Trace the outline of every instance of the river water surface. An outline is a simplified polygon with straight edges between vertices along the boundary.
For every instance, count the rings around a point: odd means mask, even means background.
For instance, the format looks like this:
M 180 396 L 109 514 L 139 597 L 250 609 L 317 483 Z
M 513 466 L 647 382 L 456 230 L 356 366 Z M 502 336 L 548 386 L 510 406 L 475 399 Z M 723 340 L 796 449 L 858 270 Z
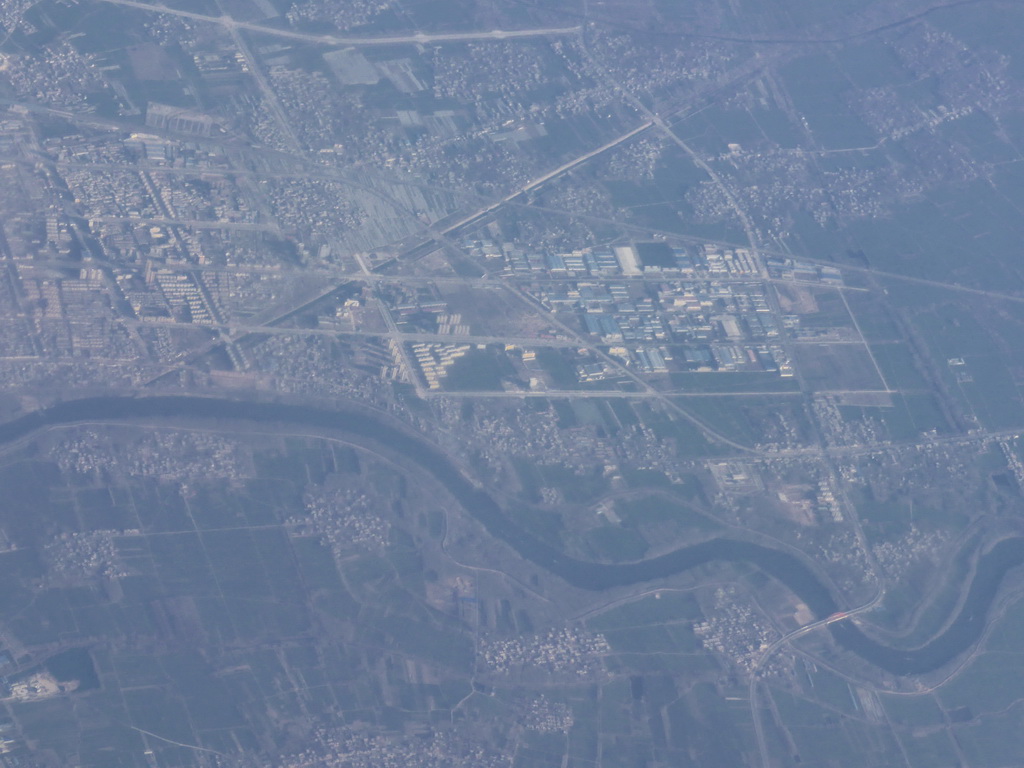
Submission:
M 382 443 L 433 475 L 486 530 L 525 558 L 579 588 L 596 591 L 662 579 L 713 562 L 750 564 L 782 583 L 821 618 L 842 609 L 828 587 L 819 580 L 805 559 L 773 547 L 731 538 L 718 538 L 681 548 L 658 557 L 631 563 L 607 564 L 574 559 L 511 522 L 492 496 L 469 481 L 440 449 L 385 417 L 362 409 L 332 410 L 268 402 L 228 400 L 194 396 L 168 396 L 160 397 L 104 397 L 66 401 L 0 425 L 0 444 L 9 444 L 45 428 L 92 421 L 130 422 L 157 418 L 221 423 L 229 431 L 231 422 L 317 430 L 326 429 Z M 999 587 L 1009 570 L 1024 564 L 1024 537 L 1002 540 L 980 558 L 959 614 L 947 625 L 945 631 L 922 647 L 908 650 L 886 646 L 862 633 L 852 622 L 838 622 L 828 626 L 837 643 L 876 666 L 899 676 L 929 672 L 951 661 L 978 641 Z

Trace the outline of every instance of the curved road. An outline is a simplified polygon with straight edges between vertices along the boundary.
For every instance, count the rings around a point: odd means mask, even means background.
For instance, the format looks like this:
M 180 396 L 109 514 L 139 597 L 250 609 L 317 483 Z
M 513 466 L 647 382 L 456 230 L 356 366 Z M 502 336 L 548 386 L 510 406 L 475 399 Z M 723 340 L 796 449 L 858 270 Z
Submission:
M 799 637 L 841 621 L 846 621 L 856 615 L 873 609 L 883 600 L 885 592 L 880 589 L 872 600 L 867 603 L 838 615 L 832 615 L 805 625 L 779 638 L 768 647 L 756 661 L 750 675 L 749 691 L 748 695 L 761 761 L 764 768 L 769 768 L 769 756 L 762 723 L 757 707 L 756 688 L 759 681 L 758 674 L 760 670 L 770 657 L 786 644 Z

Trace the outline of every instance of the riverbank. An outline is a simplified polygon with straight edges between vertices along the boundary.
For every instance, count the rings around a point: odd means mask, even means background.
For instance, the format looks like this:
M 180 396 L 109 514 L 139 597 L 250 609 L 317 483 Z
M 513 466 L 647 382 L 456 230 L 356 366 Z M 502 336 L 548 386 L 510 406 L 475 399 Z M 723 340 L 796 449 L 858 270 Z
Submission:
M 728 537 L 715 538 L 642 561 L 614 564 L 578 560 L 538 539 L 512 522 L 492 495 L 469 479 L 443 451 L 390 418 L 356 406 L 333 410 L 271 402 L 229 400 L 197 396 L 158 396 L 150 397 L 100 397 L 62 402 L 0 425 L 0 446 L 15 443 L 47 428 L 91 422 L 129 423 L 162 420 L 211 422 L 229 431 L 232 423 L 279 425 L 318 431 L 327 430 L 382 444 L 418 465 L 442 483 L 462 507 L 490 533 L 527 559 L 576 587 L 594 592 L 667 578 L 713 562 L 749 563 L 787 587 L 820 619 L 842 609 L 827 586 L 820 581 L 806 559 L 774 547 Z M 895 675 L 921 674 L 940 668 L 967 650 L 980 638 L 996 594 L 1007 572 L 1024 563 L 1024 537 L 1004 538 L 981 557 L 959 613 L 938 636 L 917 649 L 890 648 L 865 635 L 853 622 L 835 622 L 828 627 L 837 643 L 876 666 Z

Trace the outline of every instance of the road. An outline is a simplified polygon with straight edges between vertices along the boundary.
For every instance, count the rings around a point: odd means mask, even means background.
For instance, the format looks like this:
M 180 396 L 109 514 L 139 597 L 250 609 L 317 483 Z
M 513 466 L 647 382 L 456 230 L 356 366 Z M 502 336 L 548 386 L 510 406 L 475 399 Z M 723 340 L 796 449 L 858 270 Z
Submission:
M 674 131 L 665 119 L 650 108 L 644 102 L 610 74 L 590 51 L 585 34 L 581 39 L 581 48 L 586 59 L 601 77 L 640 112 L 649 118 L 663 135 L 687 154 L 695 166 L 701 169 L 717 187 L 741 224 L 747 239 L 749 248 L 761 270 L 761 277 L 768 278 L 768 271 L 762 258 L 759 233 L 752 218 L 741 205 L 735 193 L 709 163 Z M 827 452 L 827 442 L 811 407 L 812 424 L 815 434 L 814 445 L 801 450 L 808 455 L 819 454 L 825 461 L 829 483 L 852 523 L 861 549 L 872 572 L 879 573 L 871 550 L 868 546 L 856 509 L 841 492 L 840 473 L 832 455 Z M 781 341 L 786 354 L 791 361 L 795 358 L 778 300 L 772 291 L 766 291 L 775 317 L 781 330 Z M 844 291 L 840 290 L 840 294 L 866 350 L 886 391 L 891 391 L 867 341 L 849 307 Z M 807 384 L 798 366 L 796 373 L 800 391 L 806 394 L 808 402 L 815 392 Z M 752 452 L 764 454 L 762 450 L 752 449 Z M 690 417 L 698 426 L 700 421 Z
M 429 396 L 442 397 L 515 398 L 612 398 L 635 399 L 653 398 L 661 400 L 667 398 L 674 400 L 696 398 L 771 397 L 800 397 L 804 394 L 798 390 L 778 391 L 674 391 L 666 392 L 658 390 L 627 391 L 617 390 L 548 390 L 483 391 L 477 390 L 449 391 L 439 391 L 427 393 Z M 547 340 L 534 340 L 530 346 L 538 347 L 553 346 L 564 346 L 579 347 L 578 343 L 561 341 L 549 344 Z M 803 455 L 810 455 L 812 449 L 808 449 L 803 453 L 763 451 L 758 452 L 765 457 Z M 822 390 L 818 393 L 824 395 L 847 394 L 847 391 Z M 888 394 L 880 390 L 859 391 L 858 394 Z M 470 337 L 437 337 L 452 340 L 466 339 Z M 820 449 L 814 449 L 812 453 L 821 454 Z M 402 338 L 414 341 L 407 335 Z M 870 450 L 878 450 L 877 446 Z
M 719 189 L 740 222 L 748 239 L 748 246 L 756 258 L 759 254 L 759 237 L 752 220 L 739 203 L 730 187 L 724 182 L 714 169 L 675 132 L 662 115 L 656 113 L 640 98 L 613 77 L 590 50 L 585 36 L 583 36 L 581 49 L 587 61 L 599 76 L 652 124 L 656 127 L 662 135 L 683 150 L 695 165 L 706 173 L 711 180 Z M 755 69 L 760 67 L 759 59 L 755 59 Z
M 629 140 L 652 127 L 654 123 L 650 120 L 595 149 L 570 161 L 531 181 L 500 199 L 444 228 L 440 229 L 441 235 L 448 235 L 465 226 L 476 221 L 520 196 L 567 172 L 585 162 Z
M 526 29 L 438 33 L 417 32 L 412 34 L 372 37 L 359 37 L 305 33 L 237 20 L 227 15 L 214 16 L 133 0 L 99 0 L 115 5 L 158 13 L 168 14 L 208 23 L 218 24 L 233 30 L 240 29 L 283 38 L 336 46 L 375 46 L 455 42 L 478 40 L 500 40 L 535 37 L 572 35 L 580 32 L 580 26 Z
M 160 741 L 184 748 L 217 755 L 227 757 L 224 753 L 211 749 L 177 741 L 171 739 L 135 726 L 128 726 L 133 730 L 144 735 L 154 738 Z
M 624 365 L 622 361 L 606 352 L 603 348 L 580 332 L 560 320 L 546 307 L 531 295 L 514 285 L 507 284 L 507 290 L 540 315 L 546 317 L 552 325 L 563 333 L 577 340 L 580 349 L 585 349 L 604 362 L 612 369 L 629 379 L 650 397 L 660 400 L 663 405 L 693 425 L 711 440 L 730 447 L 744 454 L 757 453 L 754 449 L 736 442 L 707 424 L 676 403 L 671 396 L 657 389 L 649 382 Z
M 194 329 L 205 328 L 217 331 L 219 337 L 191 350 L 185 354 L 182 362 L 174 364 L 142 383 L 142 386 L 148 386 L 217 348 L 221 345 L 235 345 L 246 337 L 249 333 L 236 327 L 218 323 L 209 325 L 191 324 L 172 324 L 189 326 Z M 267 311 L 275 313 L 258 324 L 263 334 L 267 328 L 288 317 L 301 312 L 310 306 L 320 301 L 344 286 L 344 282 L 340 284 L 333 284 L 319 291 L 299 304 L 280 311 L 273 308 Z M 124 320 L 130 327 L 138 328 L 145 324 L 138 321 Z
M 752 221 L 744 209 L 739 204 L 730 187 L 724 182 L 711 165 L 706 162 L 701 155 L 693 150 L 668 124 L 664 119 L 651 113 L 646 107 L 641 100 L 631 97 L 635 104 L 651 117 L 663 134 L 684 151 L 695 165 L 705 172 L 712 181 L 719 189 L 740 221 L 749 242 L 749 247 L 756 258 L 759 256 L 759 238 Z
M 280 229 L 274 225 L 246 222 L 221 221 L 209 219 L 183 219 L 159 217 L 118 216 L 102 215 L 88 216 L 89 221 L 111 224 L 128 223 L 134 226 L 155 226 L 238 231 L 263 232 L 280 235 Z
M 265 107 L 270 111 L 278 125 L 286 142 L 297 156 L 305 156 L 302 144 L 275 92 L 267 80 L 261 67 L 261 63 L 253 53 L 244 37 L 240 33 L 238 23 L 231 20 L 225 25 L 239 53 L 244 60 L 249 73 L 262 95 Z M 221 18 L 225 20 L 230 19 L 221 5 L 220 0 L 216 0 L 218 7 L 224 14 Z M 132 1 L 130 0 L 115 0 L 121 5 Z M 134 4 L 138 7 L 146 4 Z M 114 0 L 103 0 L 108 3 Z
M 835 615 L 818 620 L 797 629 L 779 638 L 768 647 L 756 661 L 751 671 L 748 695 L 762 764 L 763 768 L 769 768 L 769 756 L 762 722 L 757 708 L 756 689 L 759 678 L 758 674 L 763 666 L 772 655 L 785 645 L 795 639 L 824 627 L 836 621 L 847 621 L 859 614 L 873 609 L 881 602 L 885 594 L 884 589 L 880 588 L 871 601 L 843 613 L 842 618 Z
M 432 230 L 432 234 L 442 236 L 460 227 L 477 220 L 503 205 L 513 203 L 519 196 L 568 171 L 605 151 L 626 141 L 643 131 L 649 130 L 652 126 L 656 126 L 668 135 L 673 133 L 662 117 L 646 112 L 651 116 L 649 120 L 613 140 L 607 144 L 590 151 L 529 182 L 500 200 L 492 200 L 475 212 L 444 228 L 438 227 Z M 164 12 L 193 17 L 199 20 L 214 22 L 229 26 L 235 35 L 241 29 L 254 28 L 258 31 L 269 31 L 260 25 L 239 22 L 227 16 L 216 17 L 168 8 L 154 4 L 137 2 L 133 0 L 102 0 L 128 7 L 132 7 L 159 12 Z M 837 455 L 849 452 L 861 452 L 881 449 L 886 446 L 866 446 L 861 445 L 843 449 L 799 449 L 782 453 L 786 455 L 805 455 L 814 451 Z M 920 282 L 939 287 L 960 289 L 989 296 L 996 296 L 991 292 L 981 291 L 925 280 L 909 278 L 910 282 Z M 690 419 L 703 430 L 710 433 L 707 426 L 688 414 L 676 404 L 672 403 L 673 409 Z M 520 30 L 515 35 L 538 34 L 559 31 L 563 32 L 568 30 Z M 668 398 L 665 393 L 659 393 L 645 387 L 646 397 Z M 329 40 L 337 42 L 343 39 L 336 36 L 306 36 L 322 41 Z M 738 450 L 750 452 L 750 449 L 730 441 L 726 441 Z M 575 330 L 573 334 L 580 338 L 583 346 L 592 347 L 590 339 L 582 339 Z M 287 125 L 287 116 L 275 109 L 281 123 Z M 498 30 L 487 33 L 479 33 L 491 37 L 505 35 Z M 1024 297 L 1011 297 L 999 293 L 998 298 L 1011 298 L 1018 301 L 1024 301 Z M 762 455 L 784 455 L 777 452 L 755 451 Z M 882 274 L 875 270 L 853 268 L 852 271 L 866 271 Z M 370 280 L 378 276 L 363 275 L 361 279 Z M 631 378 L 636 375 L 626 370 L 624 374 Z M 909 279 L 901 275 L 890 275 L 898 279 Z M 266 83 L 258 83 L 265 92 L 267 87 Z M 294 33 L 285 31 L 287 35 L 302 35 L 302 33 Z M 517 279 L 503 281 L 507 285 Z M 745 69 L 741 76 L 750 76 Z M 190 222 L 194 226 L 199 226 L 200 222 Z M 408 278 L 392 277 L 400 281 Z M 620 87 L 620 92 L 627 94 L 625 90 Z M 617 368 L 622 366 L 614 361 Z M 730 78 L 731 81 L 740 78 Z M 369 38 L 362 41 L 368 42 Z M 521 294 L 525 292 L 516 291 Z
M 848 301 L 843 291 L 838 291 L 839 295 L 856 332 L 883 386 L 887 392 L 895 392 L 888 383 L 883 372 L 865 335 L 863 332 L 855 314 L 850 306 Z
M 521 399 L 526 398 L 590 398 L 607 399 L 611 398 L 634 399 L 662 399 L 666 397 L 665 393 L 658 391 L 581 390 L 550 390 L 480 391 L 437 391 L 424 393 L 428 397 L 461 397 Z M 765 396 L 792 395 L 800 396 L 800 392 L 764 392 L 749 391 L 728 393 L 706 392 L 671 394 L 672 398 L 679 397 Z
M 875 277 L 1016 303 L 1024 303 L 1024 295 L 971 287 L 965 285 L 882 270 L 874 267 L 867 267 L 804 256 L 799 256 L 799 261 L 822 266 L 838 266 L 845 272 L 871 275 Z M 145 169 L 157 173 L 177 174 L 193 176 L 215 174 L 261 178 L 286 178 L 307 179 L 312 178 L 353 182 L 347 175 L 323 170 L 299 171 L 259 171 L 225 168 L 178 168 L 160 166 Z M 0 104 L 37 112 L 56 115 L 85 124 L 99 127 L 126 130 L 126 125 L 90 115 L 55 109 L 0 98 Z M 747 247 L 746 244 L 700 238 L 693 238 L 674 232 L 623 222 L 614 222 L 625 229 L 649 236 L 661 235 L 679 240 L 728 248 Z M 524 191 L 521 189 L 499 201 L 488 203 L 486 213 L 491 212 L 502 205 L 516 205 L 535 210 L 567 215 L 566 211 L 532 203 L 517 203 L 516 198 Z M 140 170 L 140 166 L 112 163 L 60 162 L 57 167 L 108 169 Z M 240 228 L 247 225 L 198 220 L 188 224 L 199 228 Z M 617 280 L 663 281 L 665 276 L 640 276 L 632 277 L 616 276 Z M 792 258 L 791 254 L 761 246 L 759 250 L 762 255 Z M 814 286 L 821 284 L 804 281 L 767 278 L 767 282 Z M 572 212 L 572 216 L 585 220 L 607 220 L 585 214 Z M 869 292 L 869 289 L 852 286 L 842 286 L 843 291 Z M 387 179 L 389 183 L 422 186 L 403 179 Z M 742 281 L 742 278 L 703 278 L 720 282 Z M 471 215 L 474 220 L 483 216 L 482 209 Z M 558 174 L 551 172 L 541 179 L 549 180 Z M 584 161 L 582 157 L 570 163 L 574 167 Z M 586 156 L 586 160 L 600 152 L 596 150 Z M 467 218 L 453 226 L 465 226 Z M 549 278 L 553 280 L 571 280 L 577 278 Z M 618 138 L 620 142 L 632 136 L 627 135 Z M 690 281 L 702 281 L 702 278 L 686 278 Z M 410 280 L 430 278 L 409 276 Z M 531 182 L 528 186 L 532 189 L 537 183 Z M 237 267 L 239 271 L 252 268 Z M 472 195 L 462 189 L 461 194 Z

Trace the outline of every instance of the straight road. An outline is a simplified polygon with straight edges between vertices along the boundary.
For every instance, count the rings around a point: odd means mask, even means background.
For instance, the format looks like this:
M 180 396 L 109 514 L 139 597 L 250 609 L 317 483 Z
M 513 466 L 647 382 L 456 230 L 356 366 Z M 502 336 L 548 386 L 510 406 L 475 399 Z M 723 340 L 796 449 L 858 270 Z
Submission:
M 425 392 L 426 397 L 444 397 L 457 398 L 461 397 L 510 399 L 539 398 L 572 399 L 581 398 L 606 399 L 610 398 L 631 399 L 664 399 L 667 393 L 656 391 L 583 390 L 496 391 L 442 391 Z M 749 391 L 745 392 L 718 393 L 712 392 L 670 393 L 671 398 L 684 397 L 760 396 L 793 395 L 798 396 L 802 393 L 796 391 L 779 393 L 775 392 L 760 392 Z
M 87 216 L 89 221 L 99 222 L 109 224 L 128 223 L 134 226 L 144 225 L 148 226 L 179 227 L 189 229 L 201 229 L 260 232 L 267 232 L 277 235 L 282 234 L 277 226 L 252 222 L 224 221 L 209 219 L 182 219 L 159 217 L 116 216 L 105 215 Z
M 573 35 L 580 31 L 580 26 L 549 28 L 439 33 L 416 32 L 411 34 L 375 37 L 358 37 L 305 33 L 237 20 L 227 15 L 215 16 L 173 8 L 164 5 L 140 2 L 136 0 L 99 0 L 116 5 L 159 13 L 163 13 L 224 26 L 230 29 L 240 29 L 283 38 L 330 45 L 359 46 L 373 46 L 457 42 L 477 40 L 500 40 L 535 37 Z
M 623 143 L 649 129 L 654 125 L 653 121 L 649 120 L 643 124 L 597 148 L 566 163 L 543 175 L 533 180 L 502 198 L 471 214 L 439 230 L 441 235 L 448 235 L 467 225 L 476 221 L 518 197 L 571 170 L 581 164 Z

